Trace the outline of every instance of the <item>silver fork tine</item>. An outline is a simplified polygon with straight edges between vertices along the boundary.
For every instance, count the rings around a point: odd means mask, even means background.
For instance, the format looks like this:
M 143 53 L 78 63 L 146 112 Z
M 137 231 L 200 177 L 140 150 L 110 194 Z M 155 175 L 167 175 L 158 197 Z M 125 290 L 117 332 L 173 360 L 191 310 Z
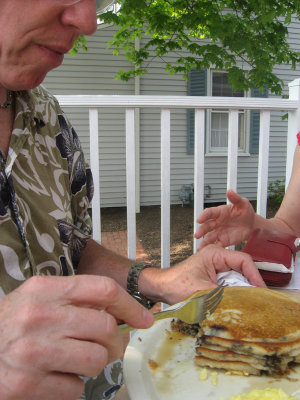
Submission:
M 222 299 L 222 297 L 225 286 L 219 286 L 218 287 L 214 289 L 210 292 L 208 294 L 192 298 L 191 301 L 196 302 L 200 300 L 201 302 L 201 297 L 203 300 L 202 307 L 198 309 L 197 322 L 198 322 L 202 321 L 206 316 L 207 313 L 211 313 L 215 310 Z M 213 293 L 213 296 L 211 296 L 211 293 Z M 223 285 L 224 281 L 222 284 Z
M 216 304 L 218 305 L 222 299 L 222 297 L 223 291 L 220 291 L 219 294 L 219 296 L 216 296 L 216 297 L 212 302 L 204 304 L 203 307 L 203 308 L 205 312 L 208 311 L 212 310 L 212 309 Z
M 204 308 L 208 308 L 207 309 L 206 313 L 207 312 L 213 313 L 215 311 L 222 299 L 222 295 L 224 290 L 224 286 L 221 291 L 220 290 L 218 298 L 215 299 L 217 300 L 212 303 L 208 305 Z
M 225 286 L 218 286 L 217 291 L 215 291 L 215 294 L 213 298 L 209 298 L 204 301 L 203 308 L 202 310 L 200 319 L 202 320 L 203 319 L 207 316 L 207 312 L 208 313 L 212 314 L 214 312 L 221 301 L 223 296 L 223 293 Z
M 215 294 L 218 293 L 221 288 L 222 288 L 225 281 L 224 280 L 220 283 L 219 283 L 217 287 L 208 293 L 205 301 L 207 301 L 213 297 L 214 297 Z
M 216 301 L 221 297 L 222 299 L 222 295 L 225 287 L 223 284 L 222 286 L 218 286 L 214 292 L 214 294 L 213 296 L 209 296 L 205 299 L 204 304 L 205 307 L 210 307 L 210 305 L 213 305 L 215 301 Z
M 211 313 L 213 313 L 216 309 L 221 301 L 221 297 L 218 302 L 210 309 L 208 311 Z

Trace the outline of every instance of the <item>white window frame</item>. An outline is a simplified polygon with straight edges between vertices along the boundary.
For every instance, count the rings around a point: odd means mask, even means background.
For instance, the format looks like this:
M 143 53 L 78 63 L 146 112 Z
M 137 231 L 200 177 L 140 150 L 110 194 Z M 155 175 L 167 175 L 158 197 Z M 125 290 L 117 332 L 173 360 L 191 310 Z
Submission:
M 208 109 L 206 116 L 206 155 L 211 156 L 227 156 L 228 151 L 227 147 L 211 147 L 211 116 L 214 109 Z M 241 141 L 242 145 L 238 150 L 238 155 L 249 156 L 249 149 L 250 127 L 250 112 L 246 110 L 240 110 L 244 115 L 244 134 Z M 207 69 L 207 92 L 208 96 L 212 96 L 212 81 L 214 72 L 223 73 L 228 73 L 223 70 L 211 69 Z M 223 112 L 228 114 L 230 112 L 227 110 L 217 110 L 215 111 Z M 244 96 L 248 95 L 248 91 L 244 91 Z

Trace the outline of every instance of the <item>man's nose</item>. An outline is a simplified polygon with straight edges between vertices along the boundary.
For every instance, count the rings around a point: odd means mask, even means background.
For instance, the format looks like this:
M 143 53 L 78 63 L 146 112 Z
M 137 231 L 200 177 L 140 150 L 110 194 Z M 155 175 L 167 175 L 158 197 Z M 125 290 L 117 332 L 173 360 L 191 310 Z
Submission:
M 87 35 L 91 35 L 95 32 L 97 28 L 97 24 L 96 7 L 95 0 L 83 0 L 71 6 L 66 7 L 62 15 L 62 23 L 66 25 L 70 25 L 76 27 L 80 32 L 80 34 Z

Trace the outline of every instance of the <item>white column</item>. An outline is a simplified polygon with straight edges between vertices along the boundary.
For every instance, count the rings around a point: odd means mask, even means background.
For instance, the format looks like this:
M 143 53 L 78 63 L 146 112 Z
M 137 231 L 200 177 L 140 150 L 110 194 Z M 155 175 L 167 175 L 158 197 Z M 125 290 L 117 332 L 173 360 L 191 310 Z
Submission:
M 98 109 L 94 108 L 89 108 L 89 117 L 90 139 L 90 165 L 93 177 L 94 185 L 94 194 L 92 202 L 93 233 L 93 239 L 101 243 L 101 224 L 100 201 L 100 185 L 99 162 L 99 143 L 98 134 L 99 136 L 98 127 Z
M 134 108 L 127 108 L 126 111 L 126 175 L 127 197 L 127 229 L 128 251 L 128 258 L 136 260 L 136 214 L 135 212 L 136 208 L 135 204 L 136 202 L 135 174 L 135 112 Z
M 227 173 L 227 189 L 233 189 L 235 192 L 237 189 L 237 165 L 238 143 L 238 120 L 239 116 L 238 114 L 238 110 L 229 110 L 228 137 L 228 150 Z
M 196 231 L 199 225 L 196 221 L 197 218 L 203 210 L 204 206 L 204 156 L 205 152 L 204 148 L 205 130 L 205 109 L 195 109 L 195 129 L 194 152 L 194 232 Z M 202 239 L 203 238 L 198 239 L 194 238 L 193 243 L 193 252 L 196 253 L 198 247 Z
M 260 122 L 259 145 L 258 175 L 257 201 L 257 208 L 256 213 L 266 218 L 267 199 L 268 189 L 268 176 L 269 154 L 269 143 L 270 121 L 270 111 L 260 111 Z
M 161 264 L 162 268 L 166 268 L 170 266 L 170 109 L 162 109 L 161 112 Z

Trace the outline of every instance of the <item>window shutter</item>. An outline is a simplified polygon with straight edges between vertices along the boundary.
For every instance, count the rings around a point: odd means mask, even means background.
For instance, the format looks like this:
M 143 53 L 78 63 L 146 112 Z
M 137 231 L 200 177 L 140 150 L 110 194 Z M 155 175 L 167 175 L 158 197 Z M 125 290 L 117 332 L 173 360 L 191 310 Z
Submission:
M 206 96 L 207 80 L 207 69 L 203 69 L 199 71 L 193 70 L 190 72 L 187 87 L 187 96 Z M 187 112 L 187 154 L 192 155 L 194 154 L 194 132 L 195 114 L 194 109 L 188 109 Z
M 250 138 L 249 149 L 251 154 L 258 154 L 259 146 L 259 140 L 260 118 L 260 111 L 258 110 L 251 110 L 250 115 Z M 257 88 L 253 88 L 255 89 L 251 89 L 251 97 L 267 98 L 268 96 L 268 90 L 269 89 L 265 88 L 263 93 Z

